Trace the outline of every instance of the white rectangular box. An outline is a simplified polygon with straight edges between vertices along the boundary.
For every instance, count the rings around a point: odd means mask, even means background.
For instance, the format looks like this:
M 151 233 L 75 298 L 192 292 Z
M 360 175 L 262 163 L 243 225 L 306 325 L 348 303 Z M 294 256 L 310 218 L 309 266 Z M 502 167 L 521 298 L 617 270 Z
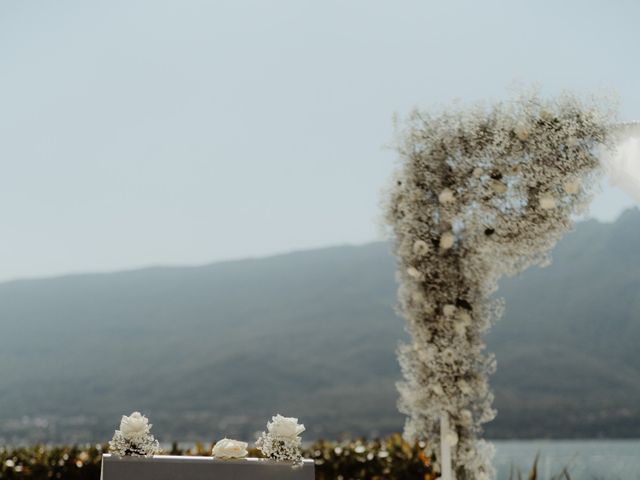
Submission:
M 313 460 L 305 460 L 302 466 L 297 467 L 284 463 L 266 459 L 250 458 L 230 460 L 218 460 L 211 457 L 181 456 L 160 455 L 149 458 L 137 457 L 120 457 L 104 454 L 102 460 L 101 480 L 108 480 L 315 480 L 315 469 Z

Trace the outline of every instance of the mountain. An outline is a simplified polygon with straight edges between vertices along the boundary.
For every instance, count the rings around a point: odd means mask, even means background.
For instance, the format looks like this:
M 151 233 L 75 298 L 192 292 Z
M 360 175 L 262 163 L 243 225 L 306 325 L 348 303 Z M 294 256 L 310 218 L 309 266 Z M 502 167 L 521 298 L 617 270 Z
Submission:
M 187 268 L 152 268 L 118 273 L 77 275 L 49 279 L 16 281 L 0 284 L 0 442 L 42 441 L 61 442 L 107 440 L 123 414 L 139 409 L 151 417 L 156 435 L 163 440 L 210 440 L 224 434 L 248 438 L 276 412 L 300 417 L 308 428 L 307 437 L 374 434 L 401 430 L 403 419 L 395 409 L 398 370 L 394 349 L 405 336 L 402 319 L 394 313 L 395 294 L 394 261 L 385 243 L 338 247 Z M 499 415 L 486 431 L 492 437 L 551 437 L 640 436 L 640 229 L 640 211 L 633 208 L 612 224 L 585 221 L 557 245 L 551 267 L 530 269 L 521 276 L 503 280 L 498 294 L 506 299 L 506 313 L 488 336 L 489 349 L 497 354 L 498 372 L 493 378 Z

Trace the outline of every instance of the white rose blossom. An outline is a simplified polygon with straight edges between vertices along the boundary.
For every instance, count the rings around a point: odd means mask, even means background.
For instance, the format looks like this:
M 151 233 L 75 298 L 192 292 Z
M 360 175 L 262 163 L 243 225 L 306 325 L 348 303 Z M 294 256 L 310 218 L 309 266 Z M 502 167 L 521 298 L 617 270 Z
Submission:
M 137 411 L 128 416 L 122 416 L 119 429 L 115 431 L 112 439 L 109 443 L 109 451 L 117 456 L 139 456 L 146 457 L 155 455 L 162 452 L 158 442 L 150 432 L 152 426 L 144 415 Z
M 539 204 L 542 209 L 547 210 L 553 209 L 556 208 L 556 200 L 550 195 L 544 195 L 546 196 L 542 196 L 539 200 Z
M 454 314 L 456 309 L 455 305 L 449 304 L 448 304 L 443 307 L 443 314 L 448 317 L 453 315 Z
M 568 194 L 573 195 L 577 194 L 579 190 L 579 186 L 578 182 L 574 181 L 568 181 L 564 183 L 563 187 L 564 191 Z
M 424 279 L 424 275 L 417 269 L 414 267 L 409 267 L 407 270 L 407 274 L 411 277 L 419 281 Z
M 503 182 L 497 180 L 491 179 L 489 184 L 491 189 L 496 193 L 499 194 L 503 194 L 507 192 L 508 188 Z
M 466 334 L 467 328 L 467 327 L 464 323 L 457 319 L 454 323 L 454 329 L 456 333 L 456 334 L 461 336 Z
M 444 205 L 447 204 L 455 202 L 455 196 L 452 190 L 445 188 L 439 195 L 439 202 Z
M 450 446 L 456 446 L 459 440 L 458 436 L 455 432 L 451 431 L 449 432 L 448 432 L 446 436 L 446 440 Z
M 291 417 L 285 417 L 279 414 L 271 418 L 273 420 L 266 425 L 269 433 L 276 437 L 285 438 L 293 438 L 298 436 L 305 431 L 305 426 L 302 424 L 298 424 L 298 419 Z
M 413 252 L 418 256 L 422 256 L 428 253 L 430 249 L 428 244 L 422 240 L 416 240 L 414 243 L 413 248 Z
M 248 454 L 248 443 L 226 438 L 224 438 L 216 442 L 212 450 L 212 455 L 216 458 L 225 459 L 245 458 Z
M 132 440 L 140 439 L 149 433 L 151 426 L 147 418 L 139 412 L 135 411 L 129 416 L 122 416 L 120 427 L 120 431 L 125 438 Z
M 440 246 L 443 250 L 447 250 L 449 249 L 454 245 L 455 241 L 455 236 L 450 232 L 446 232 L 441 236 L 440 241 Z

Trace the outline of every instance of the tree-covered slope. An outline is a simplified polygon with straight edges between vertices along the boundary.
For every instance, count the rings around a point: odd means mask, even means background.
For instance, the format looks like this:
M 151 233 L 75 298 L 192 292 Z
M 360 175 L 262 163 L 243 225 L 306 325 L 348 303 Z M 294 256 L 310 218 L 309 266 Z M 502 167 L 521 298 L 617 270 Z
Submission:
M 386 432 L 402 428 L 402 417 L 395 411 L 395 383 L 399 377 L 393 349 L 404 336 L 402 320 L 393 313 L 395 298 L 394 264 L 384 243 L 353 247 L 340 247 L 188 268 L 154 268 L 120 273 L 81 275 L 0 284 L 0 439 L 69 441 L 107 438 L 121 415 L 137 408 L 151 414 L 157 435 L 165 439 L 209 438 L 223 433 L 248 436 L 276 411 L 302 417 L 311 436 Z M 499 416 L 488 431 L 495 436 L 640 436 L 640 360 L 637 353 L 640 340 L 640 211 L 631 209 L 614 224 L 583 222 L 554 250 L 554 263 L 546 269 L 534 268 L 517 278 L 503 280 L 499 294 L 506 298 L 506 315 L 489 335 L 489 348 L 497 354 L 499 369 L 493 380 Z

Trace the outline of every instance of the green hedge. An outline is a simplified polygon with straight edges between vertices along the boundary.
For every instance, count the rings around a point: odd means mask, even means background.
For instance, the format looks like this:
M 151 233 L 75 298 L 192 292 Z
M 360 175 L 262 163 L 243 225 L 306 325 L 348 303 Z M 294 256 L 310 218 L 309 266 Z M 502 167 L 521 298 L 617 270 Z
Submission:
M 342 442 L 319 441 L 305 449 L 305 457 L 314 459 L 316 466 L 316 480 L 433 480 L 437 477 L 432 468 L 433 459 L 426 457 L 421 444 L 412 445 L 403 441 L 400 435 L 394 435 L 385 439 L 369 441 L 361 440 Z M 0 448 L 0 480 L 18 479 L 25 480 L 48 480 L 52 479 L 75 480 L 99 480 L 101 456 L 106 451 L 107 445 L 49 447 L 39 446 L 12 448 Z M 194 448 L 185 449 L 175 444 L 165 453 L 175 455 L 210 455 L 212 445 L 196 444 Z M 533 469 L 527 476 L 528 480 L 537 480 L 536 459 Z M 568 472 L 564 471 L 553 479 L 571 480 Z M 258 450 L 252 449 L 249 456 L 260 456 Z M 519 473 L 513 472 L 512 478 L 522 478 Z
M 363 479 L 378 480 L 387 479 L 408 480 L 421 479 L 430 480 L 435 478 L 432 472 L 431 459 L 425 457 L 419 445 L 410 445 L 403 441 L 398 434 L 383 440 L 368 441 L 336 442 L 318 441 L 305 450 L 305 457 L 312 458 L 316 461 L 316 478 L 320 480 L 353 479 Z M 106 451 L 106 446 L 97 445 L 89 447 L 50 447 L 38 446 L 9 449 L 4 448 L 0 449 L 0 479 L 46 480 L 53 479 L 76 480 L 98 480 L 100 476 L 100 463 L 102 453 Z M 182 449 L 176 443 L 167 454 L 178 455 L 209 455 L 212 447 L 199 444 L 190 449 Z M 258 451 L 252 450 L 250 456 L 259 456 Z

